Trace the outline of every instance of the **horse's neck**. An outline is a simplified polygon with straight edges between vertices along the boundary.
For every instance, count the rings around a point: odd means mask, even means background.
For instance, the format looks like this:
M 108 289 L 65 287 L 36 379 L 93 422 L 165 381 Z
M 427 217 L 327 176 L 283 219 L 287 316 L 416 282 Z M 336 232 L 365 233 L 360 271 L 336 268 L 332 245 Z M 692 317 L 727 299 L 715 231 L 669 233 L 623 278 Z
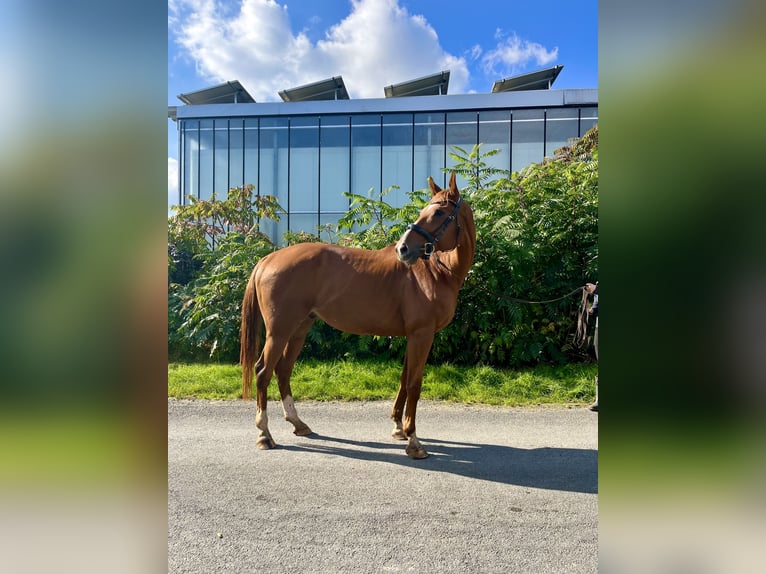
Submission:
M 467 275 L 473 262 L 476 247 L 475 236 L 465 231 L 464 237 L 461 238 L 460 245 L 456 248 L 444 254 L 443 259 L 453 278 L 457 280 L 459 288 Z

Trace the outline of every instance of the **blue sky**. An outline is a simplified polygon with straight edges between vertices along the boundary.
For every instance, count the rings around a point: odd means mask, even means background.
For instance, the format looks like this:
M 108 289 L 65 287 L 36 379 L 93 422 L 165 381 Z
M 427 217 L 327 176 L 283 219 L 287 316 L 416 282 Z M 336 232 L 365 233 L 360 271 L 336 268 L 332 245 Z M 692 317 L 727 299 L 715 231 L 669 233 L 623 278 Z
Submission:
M 449 93 L 489 92 L 495 80 L 560 64 L 564 66 L 554 88 L 598 88 L 598 4 L 596 0 L 528 2 L 509 0 L 476 0 L 469 2 L 442 0 L 168 0 L 168 105 L 182 104 L 175 96 L 237 78 L 258 102 L 280 101 L 277 91 L 342 74 L 351 98 L 383 97 L 384 86 L 450 69 Z M 176 183 L 177 134 L 174 122 L 169 121 L 168 138 L 169 195 L 173 195 Z

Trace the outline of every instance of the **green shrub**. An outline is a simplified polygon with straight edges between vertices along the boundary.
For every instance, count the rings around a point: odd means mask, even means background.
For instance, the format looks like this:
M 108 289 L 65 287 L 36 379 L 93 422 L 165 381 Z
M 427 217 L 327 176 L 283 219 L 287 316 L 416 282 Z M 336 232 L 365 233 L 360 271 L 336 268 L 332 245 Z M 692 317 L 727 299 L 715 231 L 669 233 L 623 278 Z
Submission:
M 513 367 L 584 360 L 588 356 L 573 344 L 579 298 L 575 296 L 547 304 L 529 304 L 513 301 L 511 297 L 537 301 L 559 298 L 586 283 L 598 280 L 598 131 L 597 126 L 571 145 L 555 151 L 554 156 L 514 174 L 490 167 L 485 160 L 497 151 L 482 152 L 479 144 L 469 151 L 455 147 L 450 155 L 457 164 L 452 168 L 468 182 L 461 192 L 474 210 L 477 233 L 477 250 L 473 266 L 463 286 L 454 321 L 436 336 L 431 354 L 433 361 Z M 169 220 L 169 353 L 172 359 L 197 359 L 205 357 L 229 361 L 238 360 L 240 308 L 246 282 L 256 261 L 276 248 L 258 229 L 263 218 L 277 221 L 284 212 L 272 196 L 256 196 L 252 185 L 231 189 L 224 201 L 193 200 Z M 327 239 L 338 244 L 376 249 L 396 241 L 426 203 L 430 193 L 425 189 L 409 192 L 409 203 L 397 209 L 384 200 L 391 188 L 381 191 L 377 198 L 348 194 L 352 206 L 337 224 L 319 227 L 316 235 L 289 232 L 284 239 L 289 243 Z M 303 356 L 324 359 L 333 358 L 402 357 L 405 346 L 404 338 L 347 335 L 317 320 L 307 338 Z
M 598 261 L 598 132 L 596 127 L 574 144 L 556 151 L 554 157 L 511 174 L 487 168 L 478 146 L 468 153 L 451 154 L 470 183 L 463 191 L 473 206 L 477 228 L 477 250 L 473 266 L 462 289 L 454 321 L 434 340 L 433 356 L 439 360 L 514 366 L 544 362 L 561 363 L 585 358 L 582 351 L 572 344 L 579 298 L 575 296 L 547 304 L 528 304 L 510 300 L 506 297 L 543 301 L 561 297 L 587 282 L 597 281 Z M 487 172 L 501 177 L 489 179 Z
M 169 254 L 169 292 L 168 297 L 169 355 L 172 360 L 209 358 L 230 361 L 239 360 L 239 329 L 242 297 L 252 268 L 259 259 L 276 248 L 260 230 L 262 219 L 278 220 L 283 211 L 273 196 L 256 196 L 252 185 L 229 189 L 226 200 L 191 200 L 189 205 L 179 207 L 176 214 L 169 219 L 168 250 Z M 183 275 L 179 270 L 179 261 L 185 262 L 190 259 L 194 261 L 194 265 L 185 265 Z

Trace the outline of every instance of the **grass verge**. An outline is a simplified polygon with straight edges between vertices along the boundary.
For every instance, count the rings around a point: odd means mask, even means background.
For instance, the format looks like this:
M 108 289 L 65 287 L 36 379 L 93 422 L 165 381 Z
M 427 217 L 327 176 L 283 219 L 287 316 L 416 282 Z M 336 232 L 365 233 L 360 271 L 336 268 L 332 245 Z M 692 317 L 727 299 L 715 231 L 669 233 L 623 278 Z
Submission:
M 594 378 L 597 373 L 597 364 L 544 365 L 525 370 L 498 369 L 486 366 L 459 366 L 444 364 L 440 365 L 427 365 L 420 398 L 465 403 L 477 403 L 509 406 L 543 404 L 584 404 L 594 399 Z M 296 363 L 291 382 L 292 391 L 297 400 L 339 401 L 393 399 L 398 389 L 401 365 L 393 361 L 362 361 L 358 360 L 326 361 L 307 360 Z M 241 397 L 241 370 L 238 365 L 170 363 L 168 367 L 168 396 L 175 398 L 236 399 Z M 269 400 L 277 400 L 280 396 L 274 379 L 269 387 Z

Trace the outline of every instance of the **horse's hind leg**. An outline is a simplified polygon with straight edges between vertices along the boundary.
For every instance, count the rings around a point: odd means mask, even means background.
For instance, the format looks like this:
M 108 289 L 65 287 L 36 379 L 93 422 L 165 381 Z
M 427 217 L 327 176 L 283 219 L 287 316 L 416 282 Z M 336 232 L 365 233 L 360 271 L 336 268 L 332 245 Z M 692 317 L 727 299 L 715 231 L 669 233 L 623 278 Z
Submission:
M 408 440 L 403 430 L 402 419 L 407 396 L 406 387 L 407 359 L 407 354 L 405 354 L 402 374 L 400 380 L 400 386 L 391 413 L 391 417 L 394 422 L 394 428 L 391 434 L 394 439 L 401 440 Z
M 285 344 L 284 340 L 267 335 L 262 354 L 256 364 L 256 397 L 257 401 L 256 426 L 259 430 L 259 434 L 256 443 L 257 448 L 264 450 L 274 448 L 276 444 L 272 437 L 268 428 L 267 401 L 267 389 L 277 363 L 280 357 Z
M 290 380 L 295 362 L 302 349 L 306 336 L 314 321 L 313 317 L 307 319 L 301 323 L 287 344 L 283 353 L 276 366 L 275 372 L 277 377 L 283 408 L 284 418 L 294 426 L 294 435 L 305 436 L 312 433 L 311 429 L 298 417 L 291 391 Z

